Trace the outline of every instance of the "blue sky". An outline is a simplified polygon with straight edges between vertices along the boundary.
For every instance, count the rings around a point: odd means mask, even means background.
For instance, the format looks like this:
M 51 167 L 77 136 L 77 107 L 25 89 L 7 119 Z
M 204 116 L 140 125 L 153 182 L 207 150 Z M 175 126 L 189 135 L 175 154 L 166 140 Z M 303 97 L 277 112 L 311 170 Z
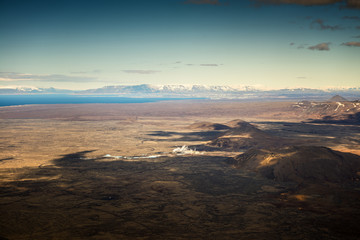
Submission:
M 340 87 L 360 87 L 360 3 L 356 0 L 245 0 L 241 1 L 229 0 L 181 0 L 83 1 L 54 0 L 40 1 L 0 0 L 0 87 L 13 86 L 27 86 L 78 89 L 96 88 L 109 85 L 162 84 L 190 84 L 248 86 L 271 89 L 300 87 L 317 88 Z

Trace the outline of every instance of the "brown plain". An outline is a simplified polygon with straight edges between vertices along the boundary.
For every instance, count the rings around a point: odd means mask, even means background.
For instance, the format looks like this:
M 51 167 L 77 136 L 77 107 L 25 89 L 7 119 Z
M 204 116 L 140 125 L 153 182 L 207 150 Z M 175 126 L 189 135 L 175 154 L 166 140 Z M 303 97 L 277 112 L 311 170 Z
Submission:
M 205 149 L 212 147 L 211 142 L 229 130 L 212 128 L 214 123 L 225 125 L 235 119 L 241 119 L 249 122 L 266 135 L 299 145 L 322 146 L 338 151 L 359 154 L 360 138 L 360 126 L 355 124 L 325 124 L 305 122 L 310 118 L 320 118 L 315 112 L 308 113 L 291 102 L 191 101 L 164 102 L 136 104 L 31 105 L 0 108 L 0 215 L 0 239 L 356 239 L 360 234 L 357 224 L 360 220 L 360 188 L 358 182 L 338 184 L 326 182 L 302 185 L 302 183 L 277 181 L 259 176 L 256 172 L 234 167 L 230 162 L 247 149 L 230 150 L 225 148 Z M 171 150 L 184 145 L 195 147 L 206 146 L 198 154 L 184 155 L 174 155 Z M 237 133 L 236 137 L 249 138 L 253 135 Z M 157 158 L 132 158 L 162 155 Z M 272 139 L 266 136 L 266 147 Z

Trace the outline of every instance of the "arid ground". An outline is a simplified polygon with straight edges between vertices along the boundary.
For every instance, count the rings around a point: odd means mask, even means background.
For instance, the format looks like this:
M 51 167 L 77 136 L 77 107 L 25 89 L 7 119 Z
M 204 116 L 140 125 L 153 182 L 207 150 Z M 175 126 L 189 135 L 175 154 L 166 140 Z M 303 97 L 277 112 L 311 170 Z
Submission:
M 43 105 L 0 107 L 0 239 L 344 239 L 360 239 L 360 189 L 358 163 L 360 152 L 360 125 L 354 120 L 359 112 L 356 103 L 348 103 L 353 109 L 335 103 L 326 107 L 330 112 L 319 111 L 319 105 L 304 106 L 290 102 L 258 102 L 208 101 L 202 100 L 131 104 Z M 306 177 L 297 173 L 295 180 L 290 181 L 261 174 L 260 168 L 242 167 L 242 162 L 269 155 L 279 163 L 291 154 L 299 156 L 297 149 L 304 156 L 304 164 L 300 158 L 300 167 L 291 169 L 308 169 L 313 175 Z M 320 171 L 311 171 L 317 166 L 305 163 L 318 150 L 324 157 L 316 155 L 321 164 Z M 338 171 L 348 164 L 348 158 L 352 161 L 348 168 L 353 175 Z M 190 150 L 174 153 L 174 149 L 186 145 Z M 327 163 L 329 158 L 341 167 L 333 169 Z M 327 175 L 327 171 L 335 171 L 334 175 Z

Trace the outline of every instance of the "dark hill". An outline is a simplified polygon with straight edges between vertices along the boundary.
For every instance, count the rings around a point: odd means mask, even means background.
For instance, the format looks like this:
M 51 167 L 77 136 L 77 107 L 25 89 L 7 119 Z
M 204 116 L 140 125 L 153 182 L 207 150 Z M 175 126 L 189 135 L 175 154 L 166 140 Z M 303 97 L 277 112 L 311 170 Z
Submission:
M 193 124 L 192 124 L 188 127 L 191 129 L 209 130 L 224 130 L 229 129 L 231 128 L 227 126 L 222 124 L 207 122 L 198 122 Z
M 265 136 L 269 136 L 269 134 L 268 134 L 263 131 L 259 129 L 253 125 L 245 121 L 241 120 L 234 120 L 226 124 L 226 125 L 231 127 L 231 129 L 225 132 L 224 136 L 231 136 L 239 134 L 250 134 L 258 136 L 259 135 Z
M 331 182 L 335 183 L 348 182 L 359 180 L 360 174 L 360 157 L 353 154 L 334 151 L 326 147 L 306 146 L 293 146 L 273 149 L 252 149 L 236 157 L 234 163 L 235 166 L 249 170 L 255 171 L 265 177 L 279 181 L 291 181 L 299 183 L 307 182 L 311 183 L 322 182 Z
M 219 137 L 211 141 L 208 145 L 219 148 L 222 150 L 239 151 L 245 150 L 251 148 L 278 147 L 286 145 L 286 141 L 280 138 L 271 135 L 259 129 L 253 125 L 247 122 L 240 120 L 235 120 L 226 124 L 232 128 L 226 131 Z
M 329 99 L 329 102 L 344 102 L 348 101 L 348 100 L 339 95 L 337 95 L 333 96 L 333 97 Z
M 245 121 L 240 119 L 237 119 L 230 121 L 225 124 L 226 125 L 230 127 L 231 128 L 235 128 L 240 126 L 244 124 L 249 124 Z

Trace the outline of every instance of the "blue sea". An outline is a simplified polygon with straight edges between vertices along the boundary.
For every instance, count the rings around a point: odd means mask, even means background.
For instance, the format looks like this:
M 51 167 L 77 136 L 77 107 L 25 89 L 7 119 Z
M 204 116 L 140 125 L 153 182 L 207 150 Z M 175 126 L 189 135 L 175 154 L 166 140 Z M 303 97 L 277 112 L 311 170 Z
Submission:
M 0 106 L 28 105 L 33 104 L 78 104 L 101 103 L 141 103 L 156 102 L 170 100 L 178 100 L 191 99 L 189 98 L 132 98 L 120 97 L 112 95 L 77 95 L 55 94 L 45 94 L 39 95 L 0 95 Z

